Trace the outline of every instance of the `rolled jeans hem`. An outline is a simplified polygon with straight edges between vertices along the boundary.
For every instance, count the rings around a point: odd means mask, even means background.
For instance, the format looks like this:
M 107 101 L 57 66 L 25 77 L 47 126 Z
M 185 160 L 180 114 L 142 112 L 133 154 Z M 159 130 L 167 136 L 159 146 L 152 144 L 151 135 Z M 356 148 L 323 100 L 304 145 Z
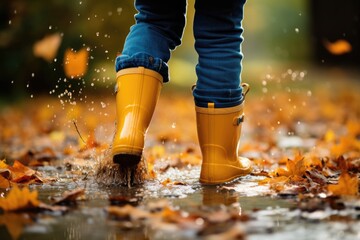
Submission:
M 141 66 L 146 68 L 147 69 L 153 70 L 157 72 L 163 77 L 163 81 L 164 83 L 169 81 L 168 66 L 162 59 L 158 58 L 156 58 L 148 54 L 144 53 L 138 53 L 131 56 L 127 55 L 121 55 L 116 58 L 116 60 L 115 67 L 117 72 L 123 69 L 136 67 L 140 67 Z

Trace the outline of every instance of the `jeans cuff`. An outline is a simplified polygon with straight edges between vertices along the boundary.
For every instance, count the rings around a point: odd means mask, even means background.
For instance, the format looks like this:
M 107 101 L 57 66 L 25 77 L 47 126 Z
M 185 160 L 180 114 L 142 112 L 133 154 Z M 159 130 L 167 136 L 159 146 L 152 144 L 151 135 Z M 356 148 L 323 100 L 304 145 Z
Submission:
M 196 87 L 193 91 L 194 100 L 196 106 L 206 108 L 208 107 L 208 103 L 214 103 L 216 109 L 217 108 L 225 108 L 232 107 L 240 105 L 244 101 L 244 97 L 242 93 L 242 88 L 236 89 L 213 90 L 207 89 L 197 89 Z
M 153 70 L 157 72 L 162 75 L 164 83 L 169 81 L 168 66 L 163 60 L 159 58 L 155 58 L 152 56 L 148 54 L 144 53 L 138 53 L 131 56 L 127 55 L 121 55 L 117 57 L 115 63 L 115 67 L 117 72 L 123 69 L 137 67 L 141 66 L 151 70 Z

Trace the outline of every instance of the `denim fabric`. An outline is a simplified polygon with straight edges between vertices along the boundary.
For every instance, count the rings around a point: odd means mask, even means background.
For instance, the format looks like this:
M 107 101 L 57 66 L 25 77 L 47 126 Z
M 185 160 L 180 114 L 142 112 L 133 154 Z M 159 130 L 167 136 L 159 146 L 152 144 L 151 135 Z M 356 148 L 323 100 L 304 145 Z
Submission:
M 175 49 L 180 44 L 185 24 L 186 4 L 186 0 L 135 0 L 135 7 L 138 12 L 135 16 L 136 24 L 131 27 L 125 42 L 122 54 L 116 60 L 116 71 L 129 67 L 140 66 L 157 71 L 163 76 L 164 82 L 169 81 L 168 71 L 168 67 L 167 63 L 170 58 L 170 51 Z M 148 60 L 153 58 L 153 61 Z
M 193 92 L 195 104 L 200 107 L 207 107 L 208 103 L 215 103 L 216 108 L 230 107 L 238 105 L 243 101 L 240 75 L 242 58 L 241 47 L 243 30 L 241 24 L 243 17 L 243 7 L 246 0 L 232 0 L 218 1 L 196 0 L 194 26 L 195 48 L 199 56 L 198 63 L 196 67 L 197 82 Z M 126 39 L 122 55 L 116 59 L 116 71 L 131 67 L 142 66 L 157 71 L 163 76 L 165 82 L 169 81 L 167 61 L 169 61 L 171 52 L 180 44 L 185 23 L 186 0 L 135 0 L 135 6 L 138 12 L 135 16 L 136 24 L 131 27 L 130 32 Z

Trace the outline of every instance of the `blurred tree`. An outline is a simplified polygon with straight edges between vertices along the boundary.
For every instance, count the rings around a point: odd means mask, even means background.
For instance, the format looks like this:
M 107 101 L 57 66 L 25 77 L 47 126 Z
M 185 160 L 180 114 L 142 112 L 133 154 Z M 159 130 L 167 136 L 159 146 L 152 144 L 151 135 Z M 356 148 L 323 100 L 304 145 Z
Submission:
M 116 55 L 121 49 L 129 27 L 134 21 L 134 14 L 133 1 L 129 0 L 124 1 L 108 0 L 99 1 L 93 0 L 72 1 L 50 0 L 46 2 L 39 0 L 28 1 L 24 0 L 3 0 L 0 4 L 0 33 L 1 85 L 0 91 L 2 96 L 11 96 L 23 93 L 28 89 L 32 92 L 39 90 L 46 91 L 52 90 L 59 81 L 64 78 L 63 63 L 64 52 L 67 48 L 78 50 L 84 47 L 88 48 L 90 52 L 89 65 L 102 61 L 106 61 L 112 64 Z M 53 33 L 61 33 L 62 41 L 55 60 L 50 63 L 33 55 L 33 47 L 36 42 Z M 87 78 L 94 72 L 90 72 L 83 78 Z

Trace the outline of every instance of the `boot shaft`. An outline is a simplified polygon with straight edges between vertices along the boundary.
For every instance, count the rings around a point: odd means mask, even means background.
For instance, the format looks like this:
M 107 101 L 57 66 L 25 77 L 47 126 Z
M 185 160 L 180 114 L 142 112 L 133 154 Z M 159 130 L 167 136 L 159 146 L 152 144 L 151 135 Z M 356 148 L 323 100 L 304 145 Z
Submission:
M 239 105 L 231 108 L 222 108 L 216 109 L 211 107 L 209 108 L 204 108 L 196 107 L 196 115 L 198 134 L 199 141 L 203 156 L 203 158 L 208 163 L 221 163 L 225 159 L 229 159 L 226 161 L 237 161 L 238 146 L 241 133 L 241 124 L 244 118 L 243 113 L 243 105 Z
M 141 155 L 144 145 L 144 138 L 152 117 L 160 92 L 162 85 L 162 76 L 157 72 L 141 67 L 136 68 L 130 68 L 119 71 L 117 75 L 116 98 L 116 132 L 114 137 L 112 149 L 113 155 L 124 154 L 128 154 Z

